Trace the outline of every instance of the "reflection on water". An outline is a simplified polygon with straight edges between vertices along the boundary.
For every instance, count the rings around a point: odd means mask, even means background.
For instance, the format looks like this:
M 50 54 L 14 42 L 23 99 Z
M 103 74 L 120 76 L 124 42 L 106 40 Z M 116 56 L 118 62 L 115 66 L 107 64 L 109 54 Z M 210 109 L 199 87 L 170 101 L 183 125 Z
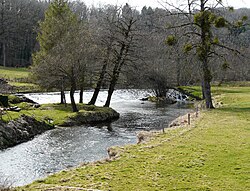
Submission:
M 107 148 L 116 145 L 132 144 L 136 143 L 136 133 L 141 130 L 161 129 L 175 118 L 188 112 L 189 110 L 186 105 L 176 105 L 157 104 L 149 102 L 143 102 L 138 99 L 146 96 L 151 92 L 143 91 L 135 91 L 119 90 L 114 93 L 112 100 L 111 106 L 121 114 L 120 119 L 110 124 L 100 125 L 93 127 L 87 125 L 68 128 L 60 128 L 45 132 L 45 133 L 36 137 L 30 141 L 5 150 L 0 152 L 0 173 L 4 178 L 8 177 L 8 179 L 16 185 L 23 185 L 31 182 L 35 180 L 46 176 L 51 173 L 57 172 L 66 168 L 76 166 L 83 162 L 94 161 L 107 157 Z M 28 97 L 39 103 L 51 103 L 60 101 L 60 93 L 43 93 L 41 94 L 27 94 Z M 107 95 L 106 91 L 102 91 L 96 105 L 103 105 Z M 87 102 L 91 98 L 92 92 L 86 90 L 84 102 Z M 66 99 L 70 100 L 68 94 Z

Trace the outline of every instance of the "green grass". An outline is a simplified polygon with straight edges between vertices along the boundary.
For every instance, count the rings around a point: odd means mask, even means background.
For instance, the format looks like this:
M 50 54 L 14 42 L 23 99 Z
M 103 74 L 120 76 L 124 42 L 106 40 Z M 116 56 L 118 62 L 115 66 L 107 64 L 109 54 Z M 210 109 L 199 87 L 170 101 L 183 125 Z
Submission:
M 3 119 L 4 121 L 8 121 L 12 119 L 16 119 L 20 117 L 23 114 L 31 116 L 34 116 L 37 120 L 42 121 L 47 121 L 51 119 L 53 120 L 53 124 L 56 125 L 61 125 L 65 123 L 66 122 L 68 118 L 74 117 L 78 114 L 82 114 L 82 115 L 93 112 L 108 112 L 109 108 L 106 108 L 88 105 L 82 104 L 77 104 L 79 111 L 79 113 L 77 113 L 73 112 L 70 104 L 67 104 L 67 106 L 60 104 L 44 104 L 39 108 L 34 108 L 28 103 L 23 102 L 18 104 L 12 104 L 21 108 L 22 109 L 20 112 L 16 112 L 8 111 L 6 115 L 3 115 Z
M 28 68 L 18 68 L 6 67 L 0 66 L 0 78 L 2 78 L 6 79 L 11 86 L 16 87 L 14 88 L 18 91 L 16 92 L 34 92 L 41 91 L 41 88 L 37 85 L 31 82 L 30 72 Z
M 215 87 L 214 92 L 221 103 L 223 103 L 223 107 L 209 111 L 203 111 L 200 118 L 190 127 L 178 128 L 167 130 L 165 134 L 158 134 L 149 143 L 123 147 L 118 150 L 122 151 L 119 159 L 114 161 L 101 164 L 101 162 L 87 165 L 77 168 L 69 170 L 65 170 L 29 185 L 18 189 L 21 190 L 77 190 L 77 188 L 108 190 L 120 191 L 125 190 L 135 191 L 174 190 L 184 191 L 188 190 L 199 191 L 241 191 L 250 190 L 250 165 L 249 161 L 250 151 L 250 87 L 236 87 L 232 88 L 228 87 Z
M 224 84 L 220 86 L 215 85 L 211 87 L 212 95 L 214 96 L 227 93 L 241 93 L 247 92 L 249 91 L 250 83 L 248 82 L 240 82 L 236 83 L 235 81 L 235 84 L 242 84 L 239 86 L 234 86 L 236 85 L 230 86 L 228 84 Z M 202 91 L 201 86 L 181 86 L 180 88 L 192 94 L 201 98 L 202 96 Z
M 16 68 L 6 67 L 0 66 L 0 77 L 3 78 L 4 78 L 11 81 L 19 81 L 23 79 L 25 79 L 29 77 L 29 69 L 27 68 Z
M 202 93 L 201 86 L 180 86 L 180 88 L 190 93 L 195 96 L 200 97 L 198 98 L 202 98 Z

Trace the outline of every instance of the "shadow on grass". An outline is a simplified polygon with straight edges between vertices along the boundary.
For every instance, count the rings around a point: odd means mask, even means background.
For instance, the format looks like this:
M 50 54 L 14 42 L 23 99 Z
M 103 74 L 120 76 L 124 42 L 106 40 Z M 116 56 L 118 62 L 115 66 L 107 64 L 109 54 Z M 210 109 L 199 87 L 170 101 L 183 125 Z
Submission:
M 249 116 L 250 114 L 250 107 L 241 107 L 243 108 L 239 107 L 226 107 L 224 108 L 218 108 L 219 111 L 227 112 L 236 113 L 244 115 L 248 114 Z
M 229 88 L 219 87 L 212 87 L 212 93 L 219 94 L 224 94 L 228 93 L 232 94 L 237 93 L 245 93 L 250 92 L 250 88 L 249 87 L 245 87 L 237 88 L 239 87 L 235 88 L 237 87 L 233 88 L 235 87 L 230 87 L 230 90 Z

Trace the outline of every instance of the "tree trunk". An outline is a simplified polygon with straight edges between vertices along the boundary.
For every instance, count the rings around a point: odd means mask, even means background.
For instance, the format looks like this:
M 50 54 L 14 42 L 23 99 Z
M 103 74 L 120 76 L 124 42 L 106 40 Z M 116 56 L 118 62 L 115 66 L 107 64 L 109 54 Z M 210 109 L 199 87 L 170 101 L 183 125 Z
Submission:
M 92 105 L 94 105 L 95 104 L 100 90 L 105 76 L 107 65 L 108 63 L 107 62 L 105 63 L 104 64 L 102 68 L 102 70 L 99 77 L 98 81 L 96 85 L 96 87 L 94 91 L 93 95 L 89 103 L 87 104 Z
M 112 78 L 110 82 L 108 93 L 108 94 L 104 107 L 108 107 L 110 106 L 111 98 L 115 88 L 117 82 L 119 77 L 121 66 L 123 65 L 123 61 L 122 64 L 121 62 L 119 67 L 119 63 L 119 62 L 117 63 L 116 64 L 114 68 Z
M 108 107 L 110 106 L 111 98 L 115 88 L 117 82 L 121 71 L 122 65 L 123 67 L 125 56 L 122 60 L 122 56 L 120 56 L 119 58 L 118 56 L 117 62 L 114 67 L 113 72 L 113 73 L 110 83 L 109 87 L 108 94 L 105 105 L 104 106 L 104 107 Z M 124 47 L 121 48 L 121 53 L 124 53 L 123 52 Z M 126 55 L 127 53 L 127 49 L 125 54 Z M 123 54 L 121 54 L 119 54 L 121 55 Z
M 181 72 L 180 63 L 179 55 L 177 54 L 178 59 L 177 57 L 177 61 L 176 65 L 177 63 L 176 67 L 176 71 L 177 77 L 176 75 L 177 80 L 176 78 L 177 82 L 177 86 L 180 86 L 180 76 Z
M 109 107 L 110 105 L 112 95 L 114 91 L 115 86 L 117 81 L 115 78 L 113 78 L 110 83 L 109 90 L 108 89 L 108 94 L 104 107 Z
M 75 102 L 74 95 L 76 88 L 76 86 L 74 82 L 71 86 L 70 92 L 70 96 L 72 109 L 73 112 L 78 112 L 78 110 Z
M 211 88 L 210 81 L 206 81 L 208 80 L 204 81 L 204 89 L 206 104 L 206 108 L 213 109 L 214 109 L 213 103 L 212 103 Z
M 2 47 L 3 61 L 3 66 L 6 67 L 7 66 L 6 63 L 6 45 L 4 42 Z
M 206 104 L 206 108 L 210 109 L 214 109 L 213 103 L 212 102 L 211 89 L 211 85 L 210 85 L 212 78 L 211 73 L 208 67 L 207 60 L 204 60 L 203 65 L 203 84 L 202 88 L 204 93 Z
M 205 90 L 204 83 L 203 79 L 201 83 L 202 91 L 202 98 L 204 101 L 205 97 Z
M 62 77 L 61 82 L 61 102 L 59 103 L 64 104 L 65 104 L 66 107 L 66 99 L 64 89 L 64 80 Z
M 79 99 L 79 103 L 83 103 L 83 96 L 84 88 L 82 87 L 80 88 Z
M 60 104 L 66 104 L 66 101 L 65 94 L 64 90 L 61 90 L 61 100 Z

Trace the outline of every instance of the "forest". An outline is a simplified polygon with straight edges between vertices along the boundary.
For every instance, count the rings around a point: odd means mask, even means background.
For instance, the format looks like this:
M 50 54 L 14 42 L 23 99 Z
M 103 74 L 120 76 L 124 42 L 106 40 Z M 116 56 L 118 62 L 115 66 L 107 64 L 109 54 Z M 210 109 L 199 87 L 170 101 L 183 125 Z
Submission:
M 95 104 L 100 88 L 108 88 L 109 95 L 104 106 L 109 106 L 112 94 L 116 87 L 123 88 L 152 88 L 158 97 L 165 95 L 168 88 L 172 87 L 195 84 L 201 85 L 203 90 L 203 96 L 206 100 L 207 108 L 213 108 L 211 97 L 210 82 L 219 84 L 230 81 L 245 81 L 250 80 L 250 65 L 248 61 L 250 36 L 249 18 L 250 12 L 247 8 L 235 10 L 231 7 L 223 7 L 221 2 L 209 7 L 208 1 L 198 1 L 199 7 L 194 3 L 187 3 L 188 9 L 171 5 L 173 9 L 144 7 L 140 11 L 127 4 L 123 6 L 108 5 L 101 7 L 87 7 L 83 1 L 77 0 L 70 1 L 62 0 L 49 1 L 35 0 L 0 0 L 0 65 L 7 67 L 30 67 L 33 74 L 32 79 L 39 85 L 47 90 L 57 90 L 62 92 L 61 102 L 64 102 L 63 90 L 71 90 L 71 103 L 75 102 L 73 94 L 76 90 L 80 90 L 81 96 L 84 89 L 95 88 L 95 92 L 89 104 Z M 77 108 L 73 106 L 73 110 L 77 112 Z

